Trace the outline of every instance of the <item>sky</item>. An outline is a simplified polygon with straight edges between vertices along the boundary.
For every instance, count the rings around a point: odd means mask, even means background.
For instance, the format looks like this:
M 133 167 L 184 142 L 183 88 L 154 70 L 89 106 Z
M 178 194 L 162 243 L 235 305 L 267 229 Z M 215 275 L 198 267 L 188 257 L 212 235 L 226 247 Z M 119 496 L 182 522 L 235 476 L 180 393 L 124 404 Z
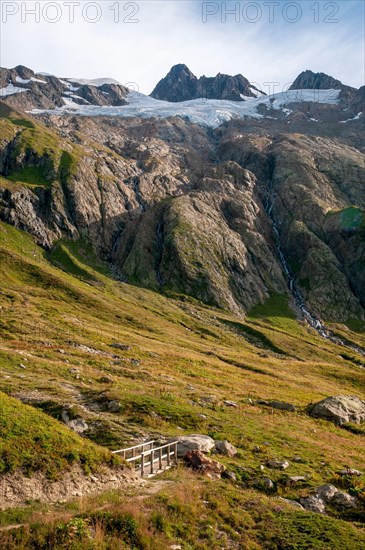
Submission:
M 332 2 L 325 0 L 271 0 L 211 2 L 184 0 L 148 0 L 132 2 L 75 0 L 42 1 L 0 0 L 1 15 L 0 38 L 0 66 L 9 68 L 21 64 L 29 67 L 38 72 L 45 72 L 64 77 L 92 78 L 105 77 L 113 78 L 144 93 L 150 93 L 159 80 L 177 63 L 185 63 L 195 75 L 215 76 L 219 72 L 233 75 L 240 73 L 267 92 L 274 86 L 276 91 L 283 89 L 302 71 L 308 69 L 329 74 L 349 85 L 359 87 L 364 84 L 365 72 L 364 48 L 365 2 L 361 0 L 339 0 Z

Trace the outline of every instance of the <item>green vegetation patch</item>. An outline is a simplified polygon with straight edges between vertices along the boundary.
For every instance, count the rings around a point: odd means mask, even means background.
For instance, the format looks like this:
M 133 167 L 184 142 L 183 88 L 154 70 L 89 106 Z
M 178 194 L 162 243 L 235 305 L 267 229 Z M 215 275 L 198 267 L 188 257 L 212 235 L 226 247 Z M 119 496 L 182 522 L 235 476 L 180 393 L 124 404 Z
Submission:
M 118 459 L 105 449 L 79 437 L 69 429 L 45 414 L 0 392 L 0 473 L 10 473 L 21 469 L 25 475 L 31 475 L 35 472 L 40 471 L 53 480 L 62 472 L 74 464 L 80 464 L 86 473 L 97 470 L 100 465 L 105 464 L 112 466 L 118 464 Z
M 44 169 L 40 166 L 28 166 L 20 170 L 13 172 L 7 179 L 14 182 L 20 183 L 29 184 L 33 186 L 48 186 L 52 183 L 44 177 Z
M 263 318 L 274 319 L 281 317 L 291 319 L 295 319 L 294 312 L 290 308 L 288 302 L 288 296 L 285 294 L 273 294 L 262 304 L 258 304 L 249 312 L 248 317 L 251 319 L 259 319 Z
M 339 229 L 343 231 L 359 232 L 365 232 L 365 210 L 355 206 L 352 206 L 341 210 L 331 211 L 326 215 L 331 217 L 335 216 L 338 220 Z

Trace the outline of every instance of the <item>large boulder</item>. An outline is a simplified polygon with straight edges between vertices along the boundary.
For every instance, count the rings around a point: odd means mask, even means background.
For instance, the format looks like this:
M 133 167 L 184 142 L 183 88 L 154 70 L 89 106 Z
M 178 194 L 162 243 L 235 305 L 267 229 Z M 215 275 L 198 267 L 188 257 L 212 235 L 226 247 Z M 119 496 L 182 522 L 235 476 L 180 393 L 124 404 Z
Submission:
M 225 440 L 219 440 L 215 441 L 215 448 L 218 453 L 231 457 L 235 456 L 237 454 L 237 450 L 232 444 Z
M 333 422 L 338 425 L 341 425 L 348 422 L 359 424 L 365 420 L 365 402 L 355 396 L 338 395 L 340 396 L 336 396 L 328 397 L 314 405 L 310 412 L 311 417 L 326 419 Z
M 195 450 L 200 451 L 204 453 L 208 453 L 212 451 L 215 447 L 215 443 L 213 439 L 207 435 L 197 434 L 186 436 L 181 436 L 175 439 L 178 443 L 177 447 L 177 451 L 178 457 L 183 458 L 190 451 Z
M 184 460 L 187 466 L 212 479 L 219 479 L 226 469 L 225 466 L 220 463 L 219 462 L 208 457 L 198 450 L 192 450 L 185 453 Z

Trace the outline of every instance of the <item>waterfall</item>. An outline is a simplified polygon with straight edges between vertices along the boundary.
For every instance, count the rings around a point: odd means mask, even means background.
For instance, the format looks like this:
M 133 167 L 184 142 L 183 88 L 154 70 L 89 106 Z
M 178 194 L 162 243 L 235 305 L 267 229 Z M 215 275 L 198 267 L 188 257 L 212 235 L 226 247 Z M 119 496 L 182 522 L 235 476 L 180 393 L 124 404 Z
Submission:
M 273 189 L 273 181 L 270 181 L 268 195 L 266 199 L 265 210 L 272 223 L 272 227 L 276 248 L 284 274 L 286 276 L 288 288 L 296 305 L 309 325 L 322 337 L 331 341 L 336 344 L 347 347 L 360 354 L 365 356 L 365 349 L 343 340 L 334 334 L 325 326 L 321 320 L 308 311 L 306 307 L 304 298 L 300 290 L 296 284 L 295 279 L 291 271 L 287 260 L 281 246 L 279 229 L 273 213 L 274 209 L 275 193 Z

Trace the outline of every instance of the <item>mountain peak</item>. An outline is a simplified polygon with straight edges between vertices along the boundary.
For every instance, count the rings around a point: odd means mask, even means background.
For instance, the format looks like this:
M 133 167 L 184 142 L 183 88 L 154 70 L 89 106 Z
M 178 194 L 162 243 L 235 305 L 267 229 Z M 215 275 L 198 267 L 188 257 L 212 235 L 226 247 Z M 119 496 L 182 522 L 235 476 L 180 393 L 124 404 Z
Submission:
M 300 73 L 291 86 L 290 89 L 294 90 L 299 89 L 339 89 L 344 87 L 344 84 L 340 81 L 336 79 L 331 76 L 321 72 L 314 73 L 314 72 L 308 69 Z
M 31 69 L 25 66 L 21 65 L 17 65 L 17 66 L 13 68 L 13 70 L 20 78 L 27 79 L 32 77 L 36 74 Z
M 264 93 L 252 86 L 246 77 L 240 74 L 233 76 L 218 72 L 215 77 L 208 77 L 204 75 L 198 78 L 191 72 L 185 64 L 179 64 L 172 67 L 169 72 L 157 85 L 150 95 L 156 99 L 172 102 L 178 102 L 201 98 L 210 99 L 216 99 L 232 101 L 243 101 L 243 96 L 253 97 Z
M 193 98 L 196 93 L 198 79 L 185 64 L 177 64 L 172 67 L 168 73 L 157 85 L 151 94 L 152 97 L 156 99 L 176 102 L 185 101 Z
M 175 74 L 183 72 L 194 76 L 193 74 L 187 66 L 186 64 L 181 63 L 173 66 L 170 70 L 168 74 Z

